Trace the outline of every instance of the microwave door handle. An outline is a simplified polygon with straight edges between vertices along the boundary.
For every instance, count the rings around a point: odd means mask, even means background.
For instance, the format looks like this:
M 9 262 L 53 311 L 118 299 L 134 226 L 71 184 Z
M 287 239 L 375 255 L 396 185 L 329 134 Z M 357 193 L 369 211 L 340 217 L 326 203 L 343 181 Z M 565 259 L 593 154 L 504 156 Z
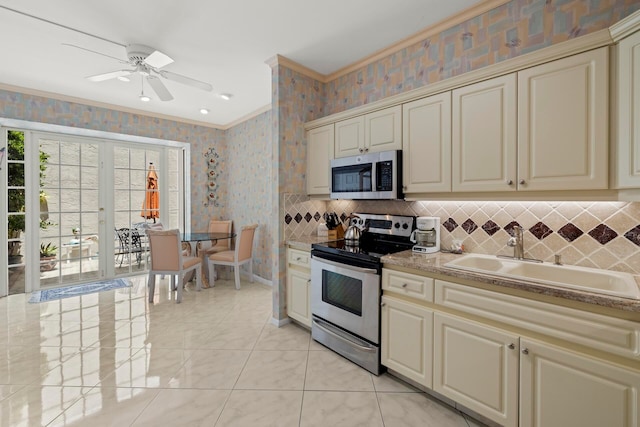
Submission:
M 373 269 L 363 268 L 354 266 L 347 264 L 332 261 L 322 258 L 312 256 L 312 258 L 315 258 L 322 262 L 336 267 L 348 269 L 357 272 L 368 274 L 377 274 L 377 270 Z

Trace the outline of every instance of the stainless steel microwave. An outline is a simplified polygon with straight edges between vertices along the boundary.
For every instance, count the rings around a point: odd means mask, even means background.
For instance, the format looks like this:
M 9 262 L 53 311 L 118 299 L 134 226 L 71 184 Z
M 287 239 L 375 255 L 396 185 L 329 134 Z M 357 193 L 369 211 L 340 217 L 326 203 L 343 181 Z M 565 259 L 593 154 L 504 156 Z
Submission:
M 402 151 L 385 151 L 335 159 L 331 160 L 331 199 L 399 199 L 403 198 L 401 181 L 402 173 L 401 163 L 402 159 Z

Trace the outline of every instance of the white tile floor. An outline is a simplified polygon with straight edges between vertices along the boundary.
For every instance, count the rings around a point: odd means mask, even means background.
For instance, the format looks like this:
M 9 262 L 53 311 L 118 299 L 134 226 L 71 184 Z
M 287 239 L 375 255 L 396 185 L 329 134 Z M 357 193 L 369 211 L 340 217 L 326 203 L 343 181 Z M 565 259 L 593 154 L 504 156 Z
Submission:
M 181 304 L 175 304 L 168 291 L 167 280 L 160 281 L 155 304 L 147 304 L 145 277 L 132 279 L 133 287 L 38 304 L 27 304 L 29 295 L 14 295 L 0 300 L 0 426 L 72 425 L 93 426 L 308 426 L 399 426 L 466 427 L 479 425 L 469 418 L 388 375 L 374 376 L 311 340 L 308 331 L 293 324 L 278 328 L 271 324 L 271 289 L 265 285 L 245 283 L 238 292 L 231 281 L 216 281 L 216 287 L 198 292 L 189 283 Z

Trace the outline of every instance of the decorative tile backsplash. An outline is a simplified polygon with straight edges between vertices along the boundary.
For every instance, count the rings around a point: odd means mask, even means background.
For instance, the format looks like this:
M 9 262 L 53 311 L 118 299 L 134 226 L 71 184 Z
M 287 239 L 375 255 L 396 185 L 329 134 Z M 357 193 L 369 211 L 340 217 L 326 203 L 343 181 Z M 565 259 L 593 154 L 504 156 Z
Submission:
M 524 228 L 525 256 L 552 262 L 555 254 L 561 254 L 564 264 L 601 268 L 640 274 L 640 202 L 443 202 L 421 201 L 414 202 L 394 201 L 325 201 L 309 200 L 305 195 L 286 195 L 285 200 L 285 237 L 289 239 L 314 233 L 325 212 L 335 212 L 344 219 L 352 212 L 380 213 L 419 216 L 438 216 L 441 220 L 441 244 L 444 249 L 450 248 L 453 239 L 462 240 L 466 252 L 490 254 L 512 254 L 513 249 L 505 245 L 514 226 L 518 225 Z

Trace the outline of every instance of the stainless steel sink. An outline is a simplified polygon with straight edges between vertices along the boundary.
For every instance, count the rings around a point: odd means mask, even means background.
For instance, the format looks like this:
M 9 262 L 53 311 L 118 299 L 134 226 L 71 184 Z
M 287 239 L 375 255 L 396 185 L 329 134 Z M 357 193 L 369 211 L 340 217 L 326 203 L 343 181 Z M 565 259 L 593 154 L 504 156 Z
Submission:
M 548 263 L 537 263 L 499 258 L 487 255 L 469 254 L 443 265 L 446 267 L 469 271 L 537 282 L 550 285 L 628 298 L 640 299 L 640 288 L 633 275 L 627 273 L 583 267 L 559 265 Z

